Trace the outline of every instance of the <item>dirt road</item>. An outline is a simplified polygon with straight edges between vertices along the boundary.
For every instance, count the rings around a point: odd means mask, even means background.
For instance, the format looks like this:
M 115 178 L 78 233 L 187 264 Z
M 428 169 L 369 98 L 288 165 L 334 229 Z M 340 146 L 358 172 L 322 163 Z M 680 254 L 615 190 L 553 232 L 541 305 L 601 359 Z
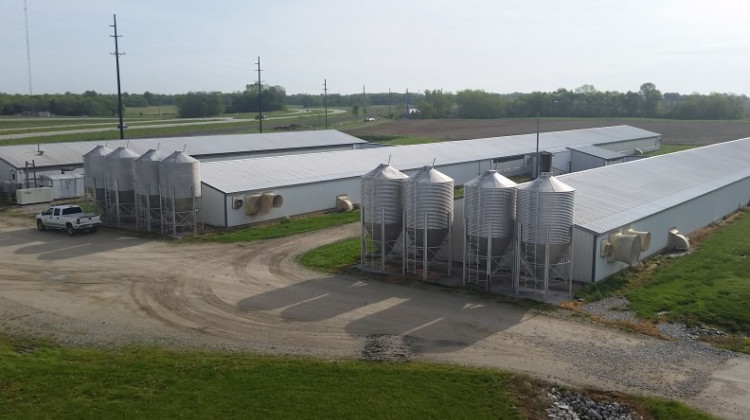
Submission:
M 266 353 L 323 356 L 427 360 L 508 369 L 563 383 L 676 397 L 727 418 L 743 418 L 750 409 L 750 363 L 746 357 L 737 357 L 694 342 L 670 342 L 606 328 L 560 312 L 544 313 L 501 302 L 502 298 L 481 298 L 471 293 L 418 284 L 400 284 L 375 278 L 325 275 L 300 268 L 294 261 L 296 255 L 321 244 L 358 234 L 358 226 L 352 225 L 289 238 L 244 244 L 174 244 L 131 237 L 105 230 L 95 234 L 70 237 L 61 232 L 37 232 L 26 219 L 0 217 L 0 329 L 10 333 L 50 337 L 66 343 L 105 346 L 143 344 L 256 351 Z

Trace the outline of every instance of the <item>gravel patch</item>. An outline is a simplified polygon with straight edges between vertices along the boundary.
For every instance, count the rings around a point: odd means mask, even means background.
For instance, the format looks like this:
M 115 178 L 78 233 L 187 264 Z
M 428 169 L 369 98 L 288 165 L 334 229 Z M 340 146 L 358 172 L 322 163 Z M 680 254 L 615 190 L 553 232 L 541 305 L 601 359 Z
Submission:
M 360 357 L 362 360 L 382 362 L 401 362 L 408 361 L 412 356 L 412 352 L 410 342 L 410 337 L 401 335 L 381 334 L 368 335 L 365 341 Z
M 635 313 L 626 309 L 630 302 L 625 298 L 613 298 L 606 298 L 583 306 L 582 310 L 587 313 L 600 317 L 604 320 L 613 322 L 616 321 L 635 321 Z
M 554 402 L 550 407 L 545 410 L 547 414 L 547 418 L 551 420 L 594 420 L 612 419 L 623 420 L 636 420 L 643 418 L 636 413 L 632 412 L 630 408 L 617 402 L 602 401 L 598 402 L 587 396 L 579 393 L 573 393 L 566 390 L 560 390 L 554 388 L 546 394 Z

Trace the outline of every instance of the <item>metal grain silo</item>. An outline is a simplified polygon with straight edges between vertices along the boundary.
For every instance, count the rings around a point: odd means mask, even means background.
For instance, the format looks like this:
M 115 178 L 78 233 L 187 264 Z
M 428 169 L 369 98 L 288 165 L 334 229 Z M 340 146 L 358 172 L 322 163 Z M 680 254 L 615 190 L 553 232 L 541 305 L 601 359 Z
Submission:
M 201 196 L 200 162 L 181 151 L 176 151 L 160 162 L 159 167 L 159 172 L 162 206 L 162 231 L 174 235 L 183 228 L 190 227 L 197 233 L 197 221 L 196 214 L 198 210 L 198 201 Z
M 104 210 L 106 206 L 105 203 L 105 175 L 107 167 L 106 160 L 106 156 L 110 154 L 113 150 L 105 146 L 99 145 L 83 155 L 84 163 L 84 186 L 87 193 L 90 194 L 95 203 L 100 209 Z
M 135 160 L 140 156 L 126 147 L 119 147 L 107 155 L 105 162 L 107 166 L 105 176 L 105 186 L 107 198 L 107 217 L 110 223 L 113 223 L 119 226 L 121 222 L 134 217 L 135 213 Z
M 544 282 L 544 291 L 547 292 L 549 280 L 564 280 L 570 287 L 570 249 L 572 241 L 572 231 L 574 219 L 575 189 L 556 179 L 548 172 L 543 172 L 536 180 L 519 186 L 517 200 L 517 232 L 520 245 L 517 258 L 521 264 L 522 277 L 534 282 L 535 289 L 538 282 Z
M 409 177 L 388 164 L 382 164 L 361 177 L 361 201 L 363 230 L 362 239 L 362 264 L 374 266 L 379 263 L 381 271 L 385 270 L 385 257 L 391 253 L 399 237 L 402 233 L 403 223 L 403 191 L 404 181 Z
M 161 217 L 161 209 L 159 188 L 160 182 L 160 162 L 165 158 L 164 154 L 154 149 L 150 149 L 135 160 L 135 184 L 136 206 L 136 224 L 138 229 L 150 231 L 153 226 L 159 224 Z
M 515 229 L 517 184 L 501 175 L 497 171 L 490 170 L 464 184 L 464 214 L 465 218 L 464 257 L 464 283 L 484 284 L 488 289 L 490 276 L 504 266 L 508 266 L 510 262 L 502 259 L 513 239 Z
M 405 180 L 403 202 L 404 200 L 405 216 L 404 222 L 406 234 L 404 272 L 415 272 L 417 264 L 421 264 L 423 271 L 423 278 L 427 276 L 428 265 L 440 250 L 449 236 L 451 226 L 453 221 L 454 191 L 454 180 L 430 166 L 425 166 L 412 177 Z

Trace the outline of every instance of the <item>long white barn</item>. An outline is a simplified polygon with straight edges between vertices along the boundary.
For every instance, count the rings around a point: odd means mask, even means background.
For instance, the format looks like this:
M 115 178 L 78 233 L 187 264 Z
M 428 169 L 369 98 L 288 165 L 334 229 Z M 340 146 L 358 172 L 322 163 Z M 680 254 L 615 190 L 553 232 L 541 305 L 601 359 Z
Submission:
M 202 218 L 206 224 L 223 227 L 232 227 L 335 208 L 337 197 L 345 195 L 353 202 L 360 202 L 360 177 L 381 163 L 389 162 L 396 168 L 409 175 L 425 165 L 432 165 L 455 180 L 456 185 L 460 185 L 489 169 L 496 169 L 506 175 L 512 175 L 530 172 L 535 162 L 536 134 L 521 135 L 406 146 L 329 152 L 322 153 L 201 163 L 202 189 Z M 572 152 L 571 147 L 596 146 L 625 155 L 635 152 L 657 150 L 661 144 L 661 136 L 656 133 L 629 126 L 608 127 L 540 133 L 539 150 L 550 153 L 552 170 L 557 173 L 569 173 Z M 263 214 L 251 214 L 246 204 L 251 196 L 266 192 L 283 197 L 283 205 Z
M 126 147 L 140 155 L 151 149 L 159 149 L 167 154 L 180 150 L 201 161 L 211 161 L 327 151 L 336 150 L 349 150 L 369 146 L 368 142 L 347 134 L 334 130 L 311 131 L 179 137 L 119 140 L 70 142 L 0 146 L 0 190 L 8 192 L 19 188 L 34 187 L 34 177 L 82 171 L 84 155 L 98 145 L 106 145 L 111 148 Z

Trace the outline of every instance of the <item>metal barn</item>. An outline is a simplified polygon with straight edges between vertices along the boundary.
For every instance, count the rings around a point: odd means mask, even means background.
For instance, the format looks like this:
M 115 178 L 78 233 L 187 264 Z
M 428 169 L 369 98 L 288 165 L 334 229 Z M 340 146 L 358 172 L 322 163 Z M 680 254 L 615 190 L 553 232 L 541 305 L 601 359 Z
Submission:
M 336 150 L 349 150 L 369 146 L 368 142 L 335 130 L 312 131 L 180 137 L 121 140 L 50 143 L 35 145 L 18 145 L 0 146 L 0 191 L 11 192 L 19 188 L 26 188 L 34 186 L 34 178 L 44 175 L 58 174 L 83 167 L 83 155 L 92 150 L 95 146 L 107 144 L 110 149 L 125 147 L 140 155 L 151 149 L 158 149 L 168 154 L 177 150 L 182 151 L 201 161 L 211 161 L 327 151 Z
M 687 235 L 747 205 L 750 197 L 750 138 L 746 138 L 616 165 L 563 175 L 558 178 L 577 189 L 573 235 L 573 278 L 580 282 L 597 282 L 629 265 L 621 260 L 642 259 L 666 249 L 676 229 L 680 234 Z M 643 253 L 638 247 L 628 248 L 618 261 L 608 252 L 615 236 L 628 230 L 644 238 Z
M 536 134 L 521 135 L 406 146 L 329 152 L 312 154 L 202 163 L 201 167 L 203 203 L 202 214 L 204 223 L 215 226 L 232 227 L 335 208 L 337 197 L 346 196 L 354 203 L 360 202 L 360 177 L 380 164 L 390 161 L 392 166 L 410 176 L 424 166 L 434 164 L 436 169 L 455 180 L 456 185 L 461 185 L 489 169 L 494 169 L 506 176 L 532 172 L 536 147 Z M 551 153 L 553 166 L 566 173 L 569 169 L 570 147 L 605 144 L 611 150 L 622 150 L 630 153 L 636 147 L 646 150 L 659 149 L 661 138 L 659 134 L 628 126 L 609 127 L 541 133 L 540 149 Z M 255 196 L 264 193 L 283 197 L 283 205 L 257 212 Z

